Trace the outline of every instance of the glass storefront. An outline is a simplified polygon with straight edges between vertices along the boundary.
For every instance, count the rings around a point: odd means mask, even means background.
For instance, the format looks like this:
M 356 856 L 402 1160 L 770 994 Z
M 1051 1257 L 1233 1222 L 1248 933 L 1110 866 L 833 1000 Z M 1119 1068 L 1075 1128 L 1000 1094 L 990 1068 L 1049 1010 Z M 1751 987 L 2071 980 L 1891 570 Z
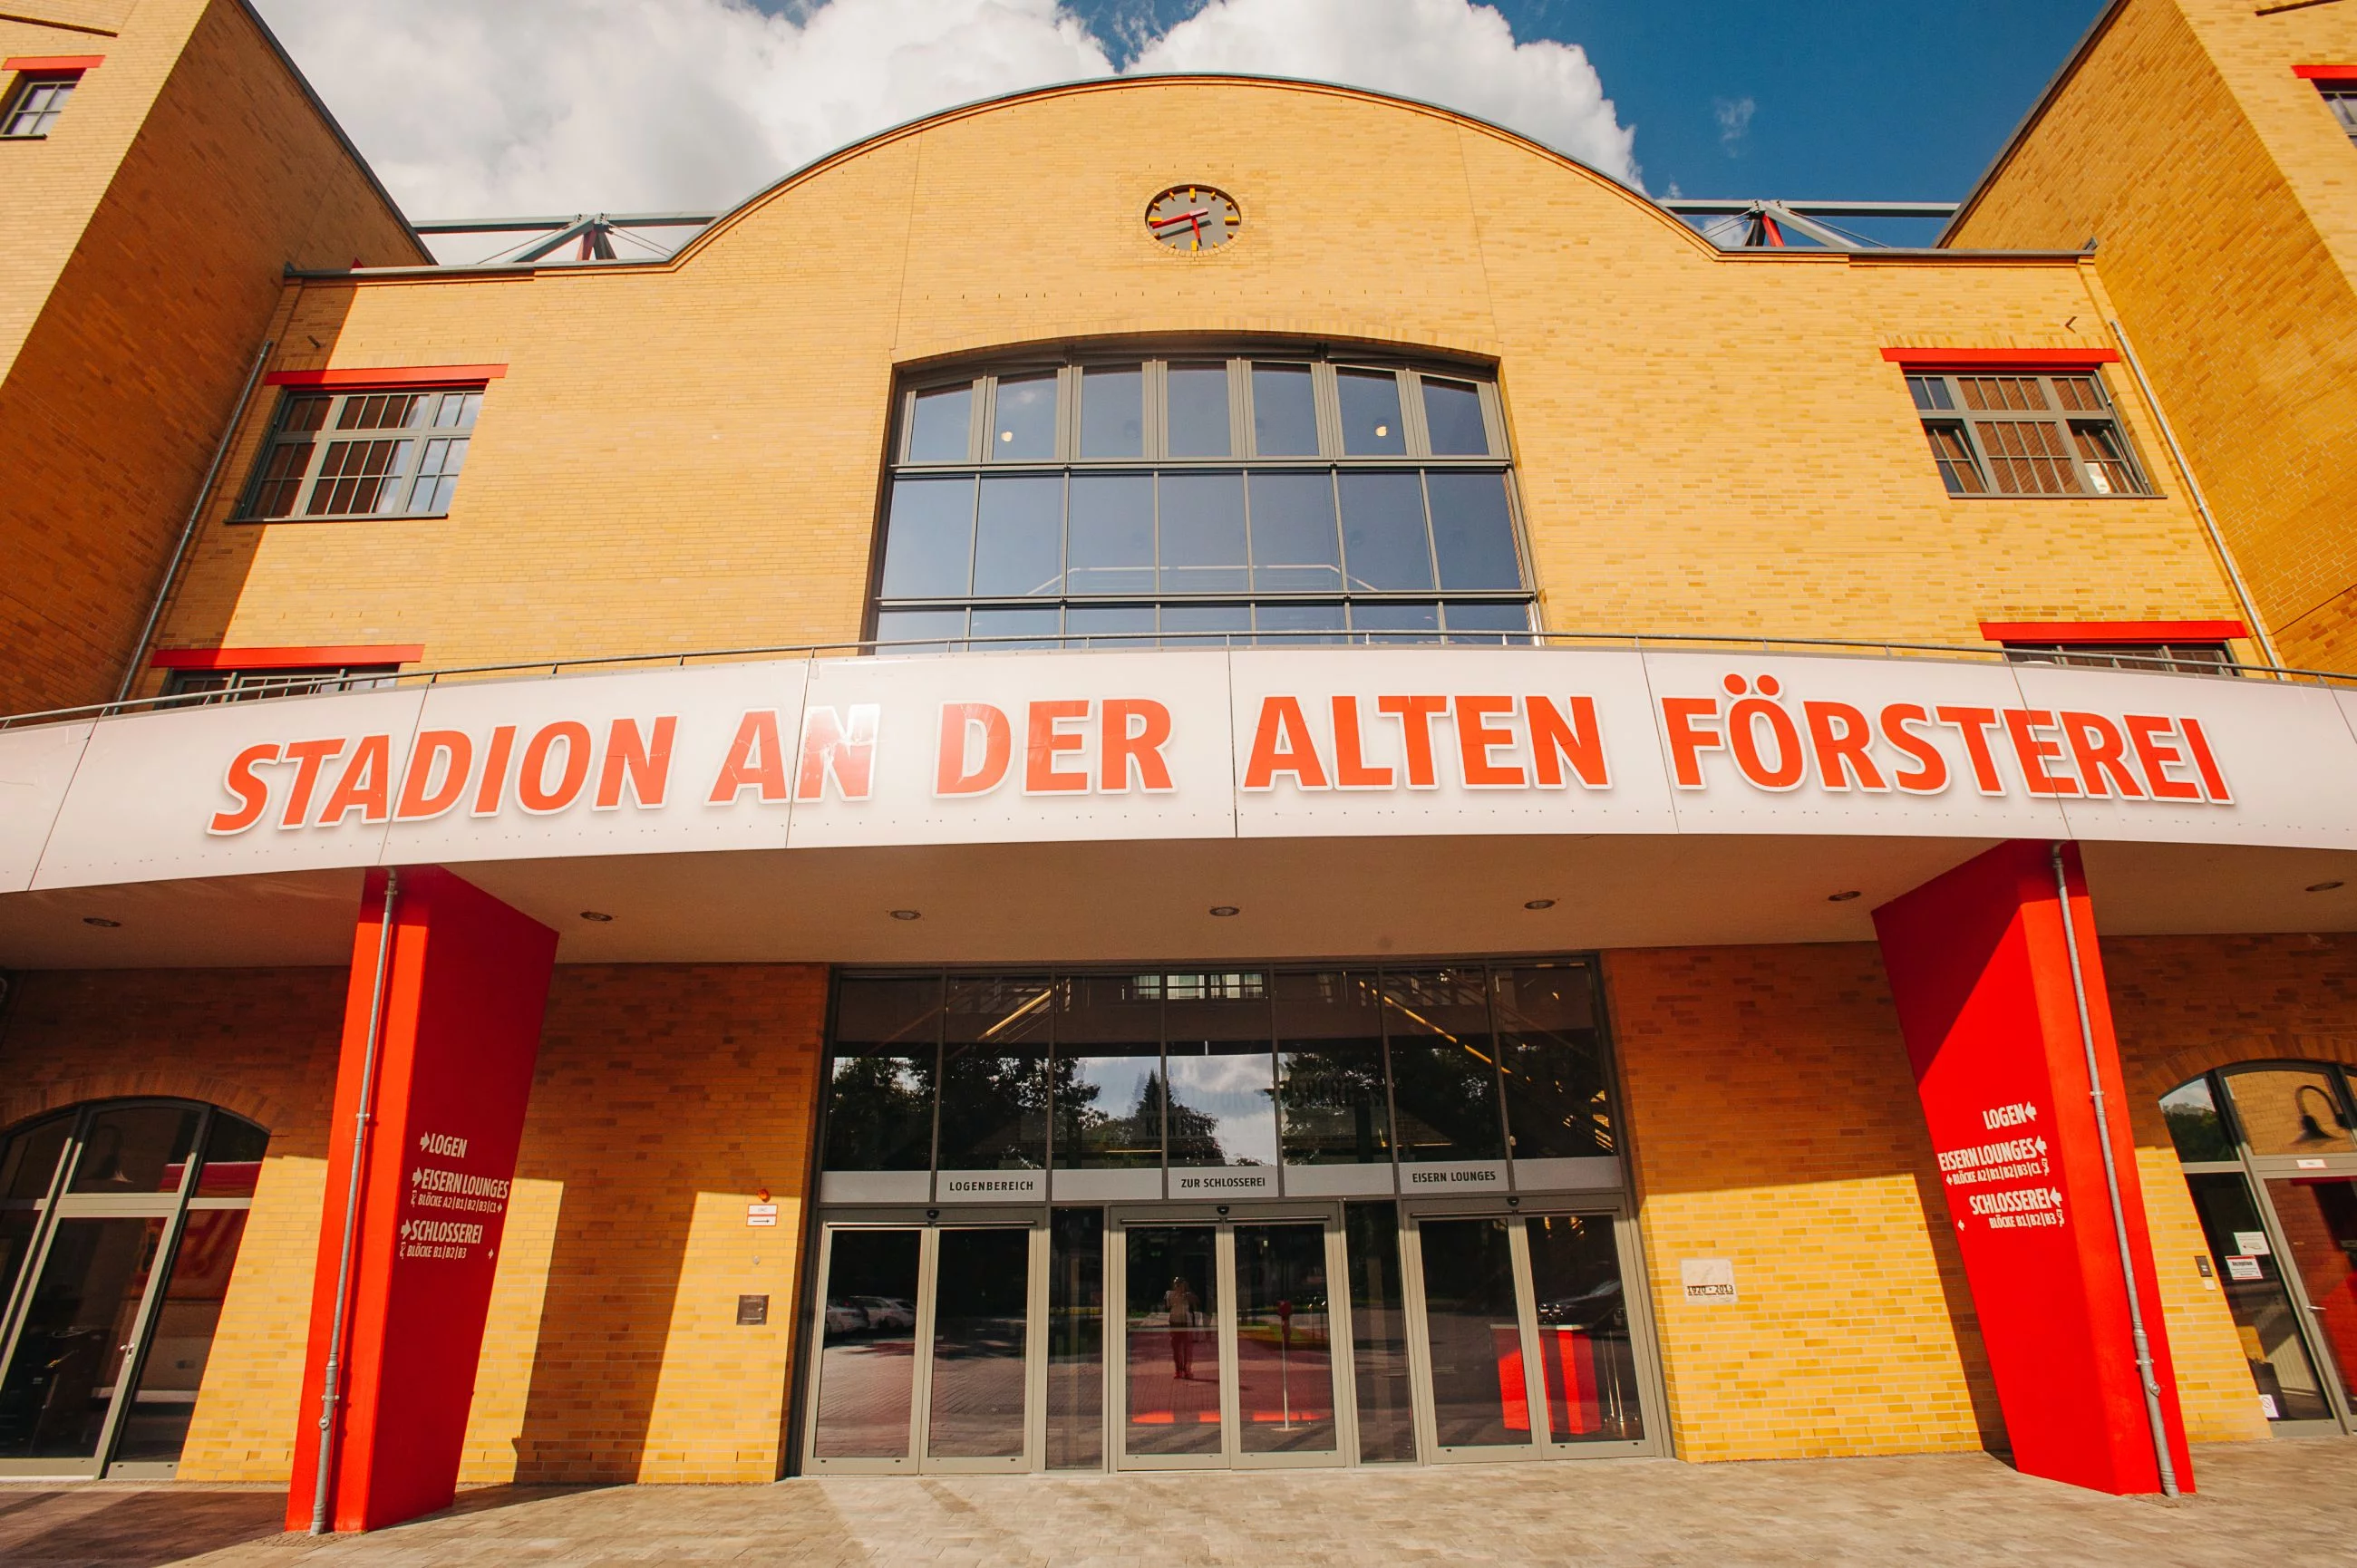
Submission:
M 2160 1102 L 2202 1227 L 2212 1274 L 2236 1326 L 2263 1412 L 2271 1423 L 2292 1430 L 2357 1430 L 2357 1106 L 2347 1069 L 2326 1063 L 2251 1063 L 2197 1077 L 2171 1091 Z
M 1569 958 L 1437 965 L 851 975 L 838 978 L 811 1316 L 819 1352 L 802 1398 L 800 1464 L 812 1471 L 1259 1467 L 1661 1452 L 1654 1366 L 1615 1135 L 1609 1060 L 1592 963 Z

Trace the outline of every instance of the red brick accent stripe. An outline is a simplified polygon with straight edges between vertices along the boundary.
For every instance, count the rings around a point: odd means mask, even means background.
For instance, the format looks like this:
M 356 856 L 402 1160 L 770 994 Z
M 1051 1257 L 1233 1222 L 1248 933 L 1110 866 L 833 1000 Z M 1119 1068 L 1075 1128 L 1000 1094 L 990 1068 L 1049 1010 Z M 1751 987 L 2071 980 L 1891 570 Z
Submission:
M 105 57 L 98 55 L 81 56 L 28 57 L 12 57 L 0 61 L 0 70 L 17 72 L 53 72 L 85 71 L 102 65 Z
M 508 367 L 504 364 L 304 370 L 272 371 L 264 378 L 265 385 L 333 389 L 468 385 L 505 377 Z
M 188 649 L 157 650 L 151 659 L 152 668 L 192 670 L 324 668 L 412 663 L 423 660 L 424 645 L 349 645 L 341 646 Z
M 1989 641 L 2053 644 L 2115 643 L 2165 643 L 2178 641 L 2210 641 L 2249 637 L 2245 623 L 2233 619 L 2117 622 L 1980 622 L 1981 635 Z
M 2107 348 L 1946 349 L 1884 348 L 1880 351 L 1882 359 L 1913 371 L 2009 369 L 2028 371 L 2062 367 L 2076 368 L 2119 361 L 2119 351 Z

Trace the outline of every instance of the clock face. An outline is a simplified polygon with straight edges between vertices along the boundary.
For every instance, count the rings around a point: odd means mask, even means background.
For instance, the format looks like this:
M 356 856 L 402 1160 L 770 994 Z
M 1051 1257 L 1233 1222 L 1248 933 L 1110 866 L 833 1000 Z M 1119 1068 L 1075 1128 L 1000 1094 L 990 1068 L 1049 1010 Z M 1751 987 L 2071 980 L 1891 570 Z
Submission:
M 1179 252 L 1195 252 L 1218 247 L 1232 239 L 1241 222 L 1241 212 L 1232 199 L 1217 189 L 1201 186 L 1176 187 L 1156 197 L 1147 208 L 1145 220 L 1149 232 L 1161 243 Z

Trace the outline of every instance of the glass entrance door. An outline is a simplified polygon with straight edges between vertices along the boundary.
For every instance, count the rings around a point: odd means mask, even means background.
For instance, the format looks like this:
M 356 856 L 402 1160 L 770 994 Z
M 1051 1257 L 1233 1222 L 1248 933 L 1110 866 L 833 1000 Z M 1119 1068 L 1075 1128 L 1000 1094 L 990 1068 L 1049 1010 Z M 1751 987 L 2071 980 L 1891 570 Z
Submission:
M 1426 1394 L 1417 1410 L 1423 1447 L 1437 1460 L 1479 1460 L 1644 1452 L 1638 1352 L 1627 1304 L 1618 1222 L 1608 1213 L 1426 1214 L 1413 1223 L 1414 1360 Z
M 1044 1248 L 1035 1223 L 942 1225 L 830 1224 L 822 1230 L 813 1337 L 819 1348 L 804 1443 L 805 1465 L 814 1472 L 1018 1471 L 1034 1467 L 1039 1444 L 1033 1418 L 1043 1357 Z
M 1143 1219 L 1120 1226 L 1121 1354 L 1116 1457 L 1122 1467 L 1163 1468 L 1331 1465 L 1343 1463 L 1342 1414 L 1337 1394 L 1337 1336 L 1328 1281 L 1340 1276 L 1340 1233 L 1329 1217 L 1175 1222 Z

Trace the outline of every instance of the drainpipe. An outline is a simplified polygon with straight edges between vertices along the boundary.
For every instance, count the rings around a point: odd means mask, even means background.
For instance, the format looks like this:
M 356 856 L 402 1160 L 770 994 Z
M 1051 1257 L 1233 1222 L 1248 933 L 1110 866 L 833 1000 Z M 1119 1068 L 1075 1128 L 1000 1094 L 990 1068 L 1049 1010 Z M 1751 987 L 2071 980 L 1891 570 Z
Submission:
M 156 597 L 136 641 L 113 702 L 124 702 L 139 673 L 140 660 L 144 657 L 186 556 L 203 510 L 274 342 L 266 339 L 257 353 L 193 501 Z
M 2066 876 L 2063 844 L 2058 841 L 2051 847 L 2051 859 L 2062 920 L 2080 1032 L 2087 1069 L 2117 1251 L 2122 1271 L 2136 1359 L 2162 1492 L 2171 1499 L 2181 1496 L 2169 1442 L 2147 1334 L 2145 1326 L 2113 1145 L 2109 1134 L 2107 1112 Z
M 2255 639 L 2269 664 L 2280 668 L 2285 664 L 2258 613 L 2252 596 L 2163 409 L 2121 324 L 2115 319 L 2108 322 L 2184 480 Z
M 398 870 L 388 869 L 355 1124 L 338 1273 L 331 1308 L 330 1337 L 324 1369 L 313 1510 L 309 1534 L 329 1534 L 330 1485 L 336 1451 L 334 1414 L 340 1392 L 341 1354 L 373 1091 L 390 947 L 398 897 Z

